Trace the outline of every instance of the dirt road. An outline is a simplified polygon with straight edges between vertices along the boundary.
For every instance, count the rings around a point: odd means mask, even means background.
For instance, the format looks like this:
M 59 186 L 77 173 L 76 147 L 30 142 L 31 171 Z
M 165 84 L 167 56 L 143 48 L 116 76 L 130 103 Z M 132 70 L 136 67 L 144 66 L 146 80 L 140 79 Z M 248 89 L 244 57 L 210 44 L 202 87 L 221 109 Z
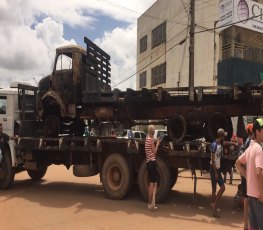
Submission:
M 242 229 L 242 212 L 234 209 L 233 198 L 236 192 L 236 186 L 239 181 L 235 180 L 233 185 L 226 185 L 226 191 L 219 206 L 221 218 L 217 219 L 212 217 L 209 203 L 211 190 L 210 185 L 210 180 L 206 179 L 199 179 L 197 187 L 197 195 L 194 203 L 193 200 L 193 182 L 188 172 L 181 173 L 177 183 L 164 203 L 159 205 L 159 209 L 156 213 L 151 212 L 146 209 L 147 205 L 141 198 L 138 190 L 135 185 L 129 196 L 124 200 L 115 201 L 106 199 L 103 192 L 103 188 L 99 181 L 99 176 L 87 178 L 77 178 L 73 176 L 71 171 L 62 166 L 50 166 L 44 180 L 37 182 L 32 182 L 25 171 L 16 175 L 14 184 L 10 190 L 6 191 L 0 191 L 0 230 L 33 229 L 84 229 L 91 230 L 95 229 L 104 230 L 133 229 L 137 230 L 142 229 L 207 229 L 211 230 L 222 229 Z

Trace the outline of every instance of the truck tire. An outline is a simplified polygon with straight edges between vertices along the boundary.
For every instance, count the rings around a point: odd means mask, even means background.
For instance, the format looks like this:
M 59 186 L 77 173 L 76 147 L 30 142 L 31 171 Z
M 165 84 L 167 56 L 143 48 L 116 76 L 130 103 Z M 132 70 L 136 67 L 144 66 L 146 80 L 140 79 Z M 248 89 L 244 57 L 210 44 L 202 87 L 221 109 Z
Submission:
M 161 202 L 167 197 L 167 195 L 171 188 L 171 173 L 170 169 L 167 164 L 166 161 L 161 158 L 157 158 L 156 160 L 157 168 L 157 187 L 156 198 L 156 202 L 160 203 Z M 144 200 L 148 201 L 148 188 L 149 182 L 148 173 L 146 165 L 146 161 L 143 161 L 143 162 L 140 167 L 138 175 L 138 183 L 140 191 L 141 194 L 144 199 Z
M 12 184 L 14 180 L 15 172 L 15 168 L 12 167 L 11 155 L 9 149 L 6 148 L 2 150 L 2 161 L 0 164 L 0 189 L 8 189 Z
M 39 180 L 43 178 L 46 173 L 47 169 L 47 166 L 46 166 L 42 168 L 37 170 L 27 170 L 28 175 L 29 175 L 32 180 Z
M 60 131 L 60 121 L 58 117 L 59 116 L 53 115 L 49 115 L 45 118 L 44 123 L 44 136 L 47 137 L 57 137 L 59 135 Z
M 178 168 L 170 168 L 171 174 L 171 187 L 170 188 L 172 189 L 176 183 L 178 178 Z
M 111 198 L 109 199 L 119 200 L 124 198 L 128 193 L 130 189 L 132 182 L 133 182 L 132 177 L 132 170 L 130 165 L 127 159 L 123 156 L 119 154 L 113 154 L 109 156 L 108 156 L 103 165 L 101 174 L 102 174 L 101 178 L 102 182 L 105 192 L 106 197 Z
M 168 135 L 169 139 L 175 143 L 177 143 L 183 140 L 184 136 L 185 137 L 187 126 L 185 118 L 181 115 L 179 114 L 175 114 L 174 116 L 169 119 L 168 124 Z

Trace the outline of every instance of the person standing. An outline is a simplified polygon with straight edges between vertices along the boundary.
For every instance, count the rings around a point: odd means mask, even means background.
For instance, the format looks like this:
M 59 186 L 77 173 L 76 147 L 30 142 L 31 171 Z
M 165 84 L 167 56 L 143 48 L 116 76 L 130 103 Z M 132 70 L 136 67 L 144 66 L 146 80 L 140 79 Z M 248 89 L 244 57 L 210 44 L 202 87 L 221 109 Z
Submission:
M 3 157 L 2 152 L 6 144 L 9 140 L 9 136 L 7 134 L 3 133 L 3 127 L 1 122 L 0 125 L 0 151 L 1 149 L 0 154 L 0 164 L 2 161 Z
M 213 212 L 213 216 L 218 218 L 220 217 L 217 212 L 217 206 L 218 202 L 225 190 L 225 186 L 224 182 L 220 168 L 220 164 L 223 148 L 223 143 L 224 139 L 227 135 L 227 133 L 223 130 L 225 129 L 220 128 L 217 132 L 217 138 L 211 145 L 211 154 L 210 167 L 210 171 L 212 190 L 212 200 L 211 205 Z M 216 186 L 217 182 L 220 187 L 220 188 L 217 194 L 216 193 Z
M 154 137 L 153 139 L 155 129 L 153 125 L 148 126 L 148 134 L 146 138 L 145 144 L 146 162 L 147 170 L 149 175 L 150 181 L 148 189 L 148 209 L 154 211 L 158 209 L 155 205 L 155 199 L 157 187 L 157 178 L 156 159 L 156 155 L 160 141 L 158 139 L 155 147 L 154 141 Z
M 261 144 L 263 141 L 263 119 L 259 118 L 255 120 L 253 126 L 253 130 L 254 140 L 251 140 L 249 146 L 243 154 L 237 159 L 236 165 L 241 175 L 246 178 L 247 182 L 247 189 L 249 212 L 249 221 L 250 229 L 263 229 L 263 152 Z
M 241 180 L 242 192 L 244 199 L 244 207 L 243 211 L 244 221 L 244 229 L 248 229 L 248 204 L 247 187 L 247 183 L 246 178 L 241 175 Z M 241 148 L 241 154 L 245 152 L 245 150 L 249 147 L 250 143 L 253 138 L 253 125 L 252 123 L 248 123 L 246 127 L 246 132 L 248 136 L 246 140 Z

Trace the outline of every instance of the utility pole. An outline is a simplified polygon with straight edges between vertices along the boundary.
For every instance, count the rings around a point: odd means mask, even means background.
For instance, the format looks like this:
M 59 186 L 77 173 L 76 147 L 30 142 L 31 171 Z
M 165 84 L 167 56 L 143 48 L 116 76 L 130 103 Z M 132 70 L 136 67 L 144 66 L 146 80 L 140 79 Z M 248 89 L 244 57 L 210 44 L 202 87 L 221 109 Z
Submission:
M 190 23 L 190 27 L 189 34 L 190 38 L 189 55 L 189 97 L 190 101 L 194 101 L 194 39 L 195 33 L 194 35 L 195 25 L 195 0 L 190 0 L 190 16 L 191 18 Z

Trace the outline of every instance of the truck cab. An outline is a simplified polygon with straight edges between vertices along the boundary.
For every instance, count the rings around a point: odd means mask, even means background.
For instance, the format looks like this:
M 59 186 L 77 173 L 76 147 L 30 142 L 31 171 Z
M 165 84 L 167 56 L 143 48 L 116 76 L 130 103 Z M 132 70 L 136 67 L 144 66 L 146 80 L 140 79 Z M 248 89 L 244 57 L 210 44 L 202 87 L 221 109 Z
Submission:
M 10 187 L 13 182 L 15 173 L 17 171 L 24 170 L 23 167 L 18 167 L 23 164 L 23 159 L 21 153 L 16 150 L 16 143 L 13 137 L 20 135 L 20 130 L 21 124 L 23 120 L 32 120 L 36 119 L 36 95 L 37 87 L 32 86 L 24 82 L 14 82 L 10 84 L 10 88 L 4 88 L 0 89 L 0 122 L 3 128 L 3 132 L 9 136 L 9 140 L 0 150 L 1 158 L 0 165 L 0 189 L 6 189 Z
M 0 89 L 0 123 L 2 123 L 3 128 L 3 132 L 10 136 L 13 136 L 18 135 L 19 121 L 18 99 L 18 92 L 17 88 L 11 87 L 13 86 L 12 84 L 10 88 L 2 89 Z
M 82 98 L 84 92 L 97 92 L 105 89 L 110 90 L 110 82 L 108 74 L 110 70 L 109 63 L 109 56 L 103 51 L 88 39 L 84 37 L 84 40 L 87 45 L 87 50 L 81 47 L 76 45 L 63 46 L 56 49 L 56 55 L 52 74 L 40 80 L 39 84 L 38 105 L 38 110 L 39 118 L 44 121 L 44 132 L 46 136 L 56 136 L 63 131 L 66 123 L 72 123 L 70 130 L 71 134 L 82 136 L 85 130 L 85 123 L 79 119 L 83 111 L 83 105 Z

